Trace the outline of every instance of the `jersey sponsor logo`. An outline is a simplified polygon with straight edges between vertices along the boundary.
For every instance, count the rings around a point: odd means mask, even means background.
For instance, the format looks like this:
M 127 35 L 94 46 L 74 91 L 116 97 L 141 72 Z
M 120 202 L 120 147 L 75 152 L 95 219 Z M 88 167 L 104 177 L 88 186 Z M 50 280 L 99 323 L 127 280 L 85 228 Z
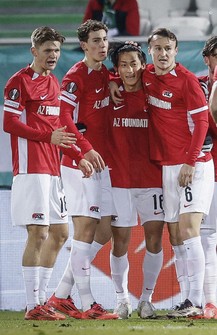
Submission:
M 146 87 L 147 86 L 149 86 L 153 83 L 147 82 L 145 82 Z
M 192 205 L 190 204 L 184 204 L 184 208 L 186 208 Z
M 126 118 L 122 118 L 122 127 L 126 127 L 143 128 L 147 128 L 148 126 L 148 119 L 140 119 Z
M 97 89 L 94 91 L 98 94 L 102 89 L 101 87 L 100 89 Z
M 42 213 L 33 213 L 32 215 L 32 219 L 37 220 L 35 221 L 40 220 L 44 220 L 44 214 Z
M 100 213 L 99 207 L 97 206 L 91 206 L 90 209 L 90 211 L 98 213 Z
M 37 111 L 38 114 L 43 115 L 54 115 L 59 116 L 60 112 L 60 107 L 52 106 L 39 106 L 38 110 Z
M 171 92 L 167 91 L 163 91 L 162 94 L 162 96 L 169 98 L 172 98 L 173 94 Z
M 10 90 L 9 94 L 8 94 L 11 100 L 17 100 L 19 97 L 20 96 L 20 92 L 15 88 L 11 90 Z
M 171 108 L 171 103 L 166 101 L 164 101 L 155 97 L 151 96 L 149 96 L 148 99 L 149 104 L 150 104 L 157 107 L 168 110 L 172 109 Z
M 119 106 L 114 106 L 114 108 L 113 108 L 115 111 L 120 109 L 124 107 L 126 105 L 123 105 Z
M 61 218 L 65 218 L 67 215 L 68 214 L 63 214 L 65 215 L 61 214 Z
M 142 119 L 124 118 L 114 118 L 113 121 L 113 127 L 123 127 L 140 128 L 147 128 L 148 126 L 148 119 Z
M 77 89 L 77 87 L 76 83 L 72 82 L 71 82 L 67 85 L 66 89 L 68 93 L 72 93 L 76 91 Z
M 100 109 L 109 105 L 109 97 L 104 98 L 106 99 L 101 100 L 97 100 L 94 105 L 93 108 L 96 109 Z
M 40 96 L 40 99 L 43 100 L 49 95 L 47 93 L 46 95 Z

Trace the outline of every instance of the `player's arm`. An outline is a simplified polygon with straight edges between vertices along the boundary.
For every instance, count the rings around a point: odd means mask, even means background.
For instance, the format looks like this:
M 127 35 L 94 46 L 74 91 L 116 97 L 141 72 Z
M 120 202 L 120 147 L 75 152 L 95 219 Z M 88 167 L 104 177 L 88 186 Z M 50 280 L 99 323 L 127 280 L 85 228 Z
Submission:
M 22 114 L 26 107 L 26 97 L 25 86 L 22 81 L 22 78 L 18 76 L 13 76 L 8 82 L 5 88 L 4 93 L 4 106 L 3 129 L 4 131 L 18 137 L 33 141 L 52 143 L 58 145 L 69 146 L 72 144 L 76 143 L 76 139 L 73 133 L 71 134 L 65 132 L 65 128 L 61 128 L 54 131 L 52 130 L 43 130 L 39 128 L 34 128 L 28 125 L 21 121 Z
M 73 117 L 73 113 L 76 107 L 80 97 L 82 94 L 78 88 L 79 84 L 74 84 L 74 94 L 67 92 L 68 83 L 63 82 L 61 98 L 61 109 L 60 116 L 61 124 L 67 126 L 67 130 L 71 132 L 72 130 L 76 134 L 77 140 L 76 144 L 80 149 L 85 158 L 91 163 L 97 172 L 101 171 L 105 168 L 105 164 L 100 154 L 94 150 L 92 146 L 88 140 L 83 135 L 85 132 L 85 126 L 83 123 L 81 129 L 81 133 L 77 128 L 76 124 L 74 122 Z M 63 153 L 68 154 L 68 150 L 63 150 Z
M 46 131 L 39 129 L 35 129 L 25 124 L 20 121 L 20 116 L 22 112 L 19 112 L 19 115 L 12 112 L 7 112 L 7 106 L 4 107 L 3 130 L 6 132 L 18 137 L 33 141 L 43 142 L 50 143 L 61 146 L 65 147 L 69 147 L 71 145 L 76 143 L 76 138 L 74 134 L 66 132 L 64 127 L 59 128 L 54 131 Z
M 122 83 L 121 78 L 116 76 L 111 73 L 110 72 L 109 81 L 109 85 L 110 95 L 113 102 L 113 103 L 117 105 L 123 102 L 123 99 L 121 93 L 119 89 L 119 85 L 123 84 Z

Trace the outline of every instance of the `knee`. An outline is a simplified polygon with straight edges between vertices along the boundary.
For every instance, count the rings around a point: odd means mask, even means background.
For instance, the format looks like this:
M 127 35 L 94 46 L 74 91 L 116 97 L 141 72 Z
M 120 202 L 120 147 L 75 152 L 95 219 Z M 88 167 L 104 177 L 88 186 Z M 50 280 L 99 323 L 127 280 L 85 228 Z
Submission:
M 162 239 L 160 238 L 150 238 L 152 239 L 147 239 L 146 242 L 146 249 L 150 252 L 155 254 L 159 253 L 162 249 Z
M 55 244 L 61 246 L 65 243 L 69 236 L 69 230 L 64 227 L 62 228 L 64 229 L 60 229 L 52 231 L 49 232 L 49 239 L 54 241 Z
M 54 238 L 57 242 L 58 244 L 63 245 L 67 240 L 69 236 L 69 232 L 67 231 L 62 231 L 61 233 L 54 237 Z

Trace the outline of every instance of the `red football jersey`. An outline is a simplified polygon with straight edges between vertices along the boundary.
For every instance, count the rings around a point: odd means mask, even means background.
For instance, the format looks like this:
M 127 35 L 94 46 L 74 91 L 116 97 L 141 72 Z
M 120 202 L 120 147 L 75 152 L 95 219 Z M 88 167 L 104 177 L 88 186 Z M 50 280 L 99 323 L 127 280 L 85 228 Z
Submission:
M 173 165 L 185 163 L 194 166 L 196 161 L 206 161 L 212 158 L 210 153 L 202 153 L 201 150 L 208 128 L 208 108 L 205 97 L 202 91 L 198 80 L 196 76 L 181 65 L 177 64 L 175 69 L 166 75 L 156 76 L 153 65 L 148 65 L 146 69 L 143 73 L 143 83 L 148 95 L 148 102 L 150 110 L 150 152 L 151 158 L 163 165 Z
M 111 179 L 113 187 L 132 188 L 143 188 L 162 187 L 161 172 L 161 167 L 155 164 L 150 161 L 148 132 L 149 122 L 149 116 L 147 110 L 146 98 L 143 89 L 136 92 L 131 92 L 121 91 L 122 97 L 125 100 L 119 105 L 115 105 L 111 103 L 108 114 L 108 139 L 107 143 L 108 149 L 108 163 L 110 170 Z
M 42 76 L 36 73 L 28 66 L 22 69 L 10 78 L 6 85 L 4 95 L 4 130 L 11 134 L 12 159 L 13 163 L 13 171 L 14 175 L 21 173 L 44 173 L 52 175 L 60 175 L 60 167 L 59 148 L 55 145 L 51 144 L 51 135 L 53 131 L 61 126 L 59 117 L 60 107 L 60 87 L 57 78 L 52 74 L 46 76 Z
M 211 114 L 210 112 L 209 115 L 209 129 L 208 131 L 212 138 L 213 142 L 213 147 L 211 153 L 212 153 L 215 169 L 215 181 L 217 181 L 217 127 L 215 123 Z M 211 87 L 212 88 L 209 81 L 209 77 L 207 76 L 201 76 L 200 78 L 199 76 L 199 81 L 202 82 L 201 87 L 202 85 L 207 102 L 208 102 L 211 91 Z
M 68 129 L 73 129 L 73 124 L 82 124 L 86 129 L 83 136 L 89 141 L 87 142 L 81 141 L 78 138 L 77 145 L 81 150 L 83 154 L 92 148 L 86 144 L 89 142 L 93 147 L 103 158 L 105 157 L 106 137 L 106 117 L 109 101 L 109 89 L 108 85 L 109 79 L 109 72 L 103 64 L 100 71 L 98 71 L 88 68 L 82 60 L 74 65 L 63 78 L 61 90 L 61 111 L 60 115 L 61 123 L 68 126 Z M 67 166 L 72 167 L 72 161 L 65 155 L 63 155 L 62 164 Z

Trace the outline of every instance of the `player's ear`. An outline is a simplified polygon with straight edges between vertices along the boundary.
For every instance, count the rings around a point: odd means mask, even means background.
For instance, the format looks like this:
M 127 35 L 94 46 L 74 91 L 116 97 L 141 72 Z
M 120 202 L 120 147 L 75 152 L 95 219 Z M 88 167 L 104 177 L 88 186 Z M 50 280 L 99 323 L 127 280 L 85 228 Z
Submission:
M 202 58 L 204 59 L 204 63 L 208 66 L 209 66 L 209 57 L 205 56 Z
M 86 44 L 87 43 L 83 41 L 81 43 L 80 41 L 80 46 L 84 52 L 85 51 L 87 50 Z
M 37 56 L 37 51 L 35 47 L 33 45 L 30 50 L 31 50 L 32 55 L 35 57 Z

